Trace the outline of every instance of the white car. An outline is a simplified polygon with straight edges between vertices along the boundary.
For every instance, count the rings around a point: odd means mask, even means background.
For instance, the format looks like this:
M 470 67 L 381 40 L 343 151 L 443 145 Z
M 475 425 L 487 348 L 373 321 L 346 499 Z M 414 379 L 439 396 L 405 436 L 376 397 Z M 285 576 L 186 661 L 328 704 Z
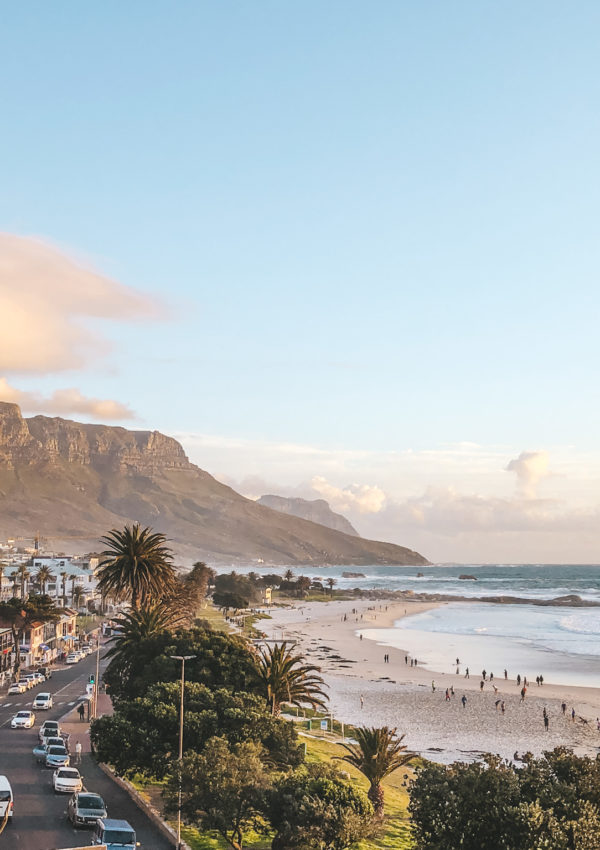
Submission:
M 33 675 L 38 683 L 42 683 L 46 681 L 46 677 L 40 672 L 39 671 L 35 671 L 32 675 Z
M 28 689 L 34 687 L 38 682 L 33 674 L 26 674 L 21 680 L 27 685 Z
M 47 710 L 53 707 L 53 699 L 51 694 L 47 692 L 43 692 L 38 694 L 35 698 L 33 702 L 33 708 L 36 709 Z
M 82 778 L 76 768 L 68 767 L 61 767 L 54 771 L 53 778 L 53 786 L 55 792 L 74 793 L 81 791 L 83 787 Z
M 35 715 L 32 711 L 26 710 L 18 711 L 11 721 L 11 728 L 15 729 L 18 728 L 32 728 L 35 722 Z
M 80 660 L 79 656 L 75 653 L 70 653 L 67 657 L 65 661 L 66 664 L 75 664 Z
M 18 681 L 11 684 L 8 690 L 8 695 L 19 695 L 27 691 L 27 686 L 24 682 Z

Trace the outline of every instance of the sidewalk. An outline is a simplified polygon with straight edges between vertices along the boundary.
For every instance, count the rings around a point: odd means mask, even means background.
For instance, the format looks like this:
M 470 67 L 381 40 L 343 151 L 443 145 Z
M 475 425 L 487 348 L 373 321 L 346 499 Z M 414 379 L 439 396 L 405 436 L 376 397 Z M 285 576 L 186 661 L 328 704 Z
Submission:
M 78 712 L 79 705 L 77 705 L 60 719 L 61 728 L 70 735 L 69 744 L 72 755 L 75 753 L 75 745 L 78 740 L 82 743 L 82 752 L 87 753 L 91 752 L 90 736 L 89 732 L 90 728 L 90 723 L 86 720 L 81 722 Z M 98 696 L 97 705 L 97 716 L 108 715 L 113 713 L 113 707 L 109 696 L 102 691 Z M 87 706 L 85 701 L 83 701 L 86 711 L 87 718 Z

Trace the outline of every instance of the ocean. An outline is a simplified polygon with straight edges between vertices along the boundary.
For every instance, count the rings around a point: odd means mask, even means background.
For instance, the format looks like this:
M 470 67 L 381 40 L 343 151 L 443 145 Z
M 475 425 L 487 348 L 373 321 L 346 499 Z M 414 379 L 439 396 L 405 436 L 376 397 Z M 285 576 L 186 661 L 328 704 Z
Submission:
M 456 672 L 456 657 L 460 659 L 461 676 L 468 665 L 473 676 L 479 676 L 483 668 L 500 678 L 506 668 L 512 679 L 519 673 L 535 684 L 535 677 L 541 673 L 546 681 L 559 684 L 600 687 L 600 607 L 543 607 L 531 604 L 495 604 L 461 601 L 444 603 L 437 608 L 398 620 L 392 629 L 366 629 L 364 635 L 385 645 L 400 647 L 419 659 L 420 665 L 442 672 Z M 322 579 L 335 578 L 339 589 L 348 588 L 391 590 L 410 590 L 416 593 L 436 593 L 463 597 L 512 596 L 534 600 L 548 600 L 572 594 L 593 602 L 600 602 L 600 565 L 459 565 L 422 567 L 333 567 L 293 569 L 294 573 Z M 342 578 L 342 572 L 363 573 L 362 577 Z M 473 575 L 477 580 L 460 580 L 460 574 Z M 278 569 L 263 569 L 259 572 L 282 572 Z

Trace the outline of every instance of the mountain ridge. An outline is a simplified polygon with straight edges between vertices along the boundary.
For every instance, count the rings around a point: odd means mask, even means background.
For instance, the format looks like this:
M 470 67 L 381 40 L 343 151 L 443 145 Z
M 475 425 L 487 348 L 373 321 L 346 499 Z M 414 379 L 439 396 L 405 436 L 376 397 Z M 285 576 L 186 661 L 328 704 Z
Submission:
M 82 540 L 95 547 L 99 536 L 127 522 L 138 521 L 164 533 L 172 540 L 178 556 L 220 564 L 260 562 L 267 564 L 358 564 L 423 565 L 429 563 L 422 555 L 399 545 L 355 537 L 308 520 L 280 513 L 244 497 L 189 461 L 182 446 L 174 439 L 156 431 L 133 431 L 116 426 L 98 425 L 42 416 L 23 418 L 18 405 L 0 401 L 0 536 L 32 535 L 38 532 L 54 541 Z

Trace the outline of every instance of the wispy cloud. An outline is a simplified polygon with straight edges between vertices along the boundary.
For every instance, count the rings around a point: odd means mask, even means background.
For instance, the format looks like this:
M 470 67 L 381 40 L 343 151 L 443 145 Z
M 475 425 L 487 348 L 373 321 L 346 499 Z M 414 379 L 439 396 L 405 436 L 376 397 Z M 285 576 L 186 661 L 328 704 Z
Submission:
M 103 420 L 114 420 L 118 421 L 132 419 L 135 415 L 131 408 L 115 400 L 93 398 L 84 396 L 80 391 L 74 388 L 58 390 L 47 396 L 37 393 L 19 390 L 9 385 L 5 378 L 0 378 L 0 400 L 17 403 L 24 412 L 35 412 L 41 410 L 49 414 L 66 415 L 81 415 L 94 417 Z

